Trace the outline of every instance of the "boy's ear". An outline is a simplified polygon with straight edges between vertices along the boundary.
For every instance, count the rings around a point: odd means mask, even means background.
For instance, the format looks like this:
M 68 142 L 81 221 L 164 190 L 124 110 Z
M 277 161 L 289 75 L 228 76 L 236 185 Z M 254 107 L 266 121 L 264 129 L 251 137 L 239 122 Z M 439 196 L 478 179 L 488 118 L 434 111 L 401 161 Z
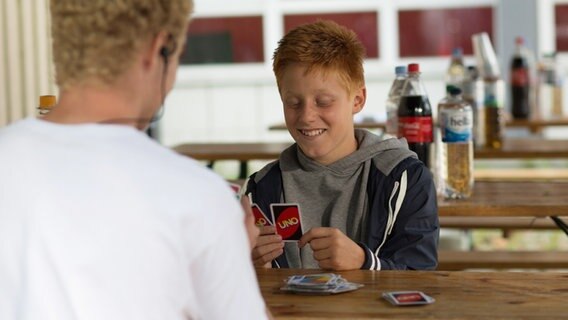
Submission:
M 366 100 L 366 87 L 364 86 L 355 91 L 354 93 L 353 100 L 353 114 L 356 114 L 360 112 L 363 108 L 365 104 Z

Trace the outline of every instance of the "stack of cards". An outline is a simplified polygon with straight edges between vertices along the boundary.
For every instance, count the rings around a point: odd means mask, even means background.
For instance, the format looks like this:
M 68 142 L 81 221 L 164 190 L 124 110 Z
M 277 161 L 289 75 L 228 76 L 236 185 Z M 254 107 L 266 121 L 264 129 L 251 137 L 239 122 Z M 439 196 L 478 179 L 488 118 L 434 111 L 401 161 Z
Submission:
M 434 303 L 435 299 L 427 295 L 420 291 L 396 291 L 394 292 L 386 292 L 382 294 L 383 298 L 385 299 L 394 305 L 400 306 L 415 305 L 421 305 Z
M 295 293 L 310 294 L 320 294 L 318 295 L 334 294 L 351 291 L 355 290 L 363 286 L 362 284 L 352 283 L 343 278 L 339 275 L 331 273 L 326 273 L 324 274 L 295 275 L 288 278 L 285 285 L 279 289 L 281 290 Z

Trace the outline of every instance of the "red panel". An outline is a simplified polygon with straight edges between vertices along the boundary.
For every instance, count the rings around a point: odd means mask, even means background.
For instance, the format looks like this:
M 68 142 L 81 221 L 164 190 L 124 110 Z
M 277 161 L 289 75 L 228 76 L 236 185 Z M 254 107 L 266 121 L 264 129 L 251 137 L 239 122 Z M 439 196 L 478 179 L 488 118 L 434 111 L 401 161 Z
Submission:
M 263 32 L 262 16 L 251 16 L 249 17 L 232 17 L 210 18 L 196 18 L 191 21 L 188 30 L 188 35 L 205 35 L 209 33 L 216 34 L 214 33 L 226 32 L 230 33 L 233 53 L 233 61 L 238 63 L 247 62 L 264 62 Z
M 462 47 L 464 54 L 469 55 L 473 54 L 471 36 L 476 33 L 483 32 L 487 32 L 491 38 L 493 27 L 493 11 L 492 7 L 474 7 L 476 8 L 423 10 L 406 10 L 398 12 L 399 48 L 400 57 L 435 56 L 446 56 L 450 55 L 453 48 L 458 47 Z
M 366 56 L 370 58 L 379 58 L 379 48 L 378 43 L 379 39 L 378 34 L 378 14 L 375 10 L 371 12 L 331 13 L 321 14 L 304 14 L 284 15 L 284 29 L 286 33 L 295 27 L 302 24 L 314 22 L 319 19 L 324 20 L 332 20 L 339 24 L 351 29 L 356 33 L 366 49 Z
M 568 52 L 568 5 L 565 4 L 561 5 L 555 5 L 555 12 L 556 46 L 556 50 L 561 51 Z

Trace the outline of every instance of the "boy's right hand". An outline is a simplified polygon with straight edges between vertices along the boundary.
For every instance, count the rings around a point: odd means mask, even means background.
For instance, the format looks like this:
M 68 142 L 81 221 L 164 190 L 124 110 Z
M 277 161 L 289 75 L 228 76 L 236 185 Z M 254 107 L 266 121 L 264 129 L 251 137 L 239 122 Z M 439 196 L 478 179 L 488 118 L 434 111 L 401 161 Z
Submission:
M 253 262 L 255 266 L 262 266 L 270 269 L 270 262 L 283 253 L 284 243 L 280 235 L 275 234 L 276 231 L 274 226 L 264 226 L 260 228 L 260 235 L 257 240 L 256 246 L 252 249 L 252 256 Z

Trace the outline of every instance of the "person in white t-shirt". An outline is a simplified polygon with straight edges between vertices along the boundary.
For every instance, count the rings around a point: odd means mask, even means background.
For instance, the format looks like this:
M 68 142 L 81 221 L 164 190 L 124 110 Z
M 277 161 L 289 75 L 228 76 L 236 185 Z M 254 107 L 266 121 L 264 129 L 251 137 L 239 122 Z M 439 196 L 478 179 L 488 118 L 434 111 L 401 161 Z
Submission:
M 0 130 L 0 319 L 263 319 L 270 316 L 262 298 L 249 254 L 258 231 L 247 234 L 242 207 L 225 181 L 195 161 L 179 155 L 150 139 L 144 132 L 172 87 L 188 21 L 193 5 L 190 0 L 131 0 L 111 1 L 51 0 L 53 46 L 56 80 L 60 90 L 58 106 L 41 119 L 27 118 Z

